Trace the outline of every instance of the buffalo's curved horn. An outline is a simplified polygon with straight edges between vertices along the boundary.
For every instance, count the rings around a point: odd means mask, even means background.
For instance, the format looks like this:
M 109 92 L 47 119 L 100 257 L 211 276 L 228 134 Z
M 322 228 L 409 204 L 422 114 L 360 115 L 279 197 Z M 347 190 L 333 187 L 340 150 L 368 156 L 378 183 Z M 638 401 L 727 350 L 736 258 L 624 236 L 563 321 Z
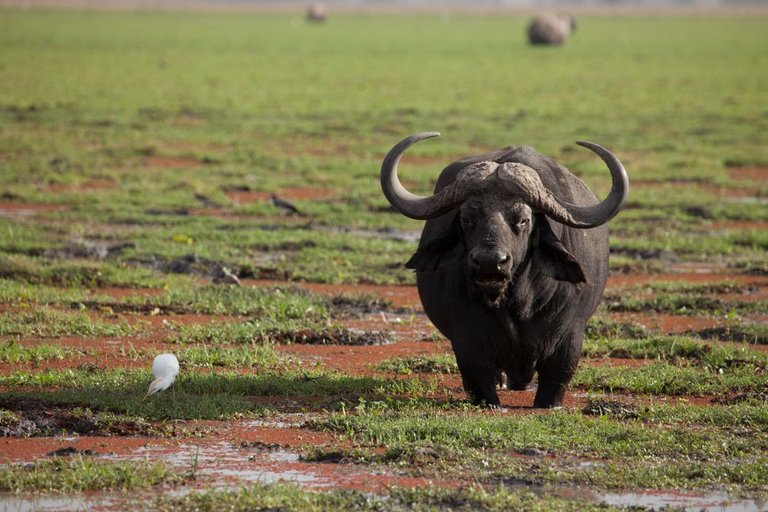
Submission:
M 572 227 L 581 228 L 592 228 L 606 223 L 619 212 L 625 201 L 628 193 L 629 183 L 626 171 L 619 159 L 606 149 L 597 144 L 580 140 L 577 144 L 587 148 L 599 155 L 609 168 L 612 179 L 612 188 L 607 197 L 600 203 L 590 206 L 582 206 L 574 205 L 558 199 L 554 195 L 548 194 L 561 208 L 547 208 L 547 205 L 542 205 L 545 212 L 559 222 Z M 559 214 L 565 209 L 566 215 Z
M 424 220 L 436 217 L 454 208 L 463 201 L 466 194 L 457 193 L 457 187 L 450 186 L 431 196 L 419 196 L 408 191 L 401 183 L 397 174 L 399 160 L 409 147 L 419 141 L 440 136 L 439 132 L 424 132 L 409 136 L 398 143 L 387 154 L 382 164 L 380 177 L 383 193 L 390 203 L 402 214 L 413 219 Z

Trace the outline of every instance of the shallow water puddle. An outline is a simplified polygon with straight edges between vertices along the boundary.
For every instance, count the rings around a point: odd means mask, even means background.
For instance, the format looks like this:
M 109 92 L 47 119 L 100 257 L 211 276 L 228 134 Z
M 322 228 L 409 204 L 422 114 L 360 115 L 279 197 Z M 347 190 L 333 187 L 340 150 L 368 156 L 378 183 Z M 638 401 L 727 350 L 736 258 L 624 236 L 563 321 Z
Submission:
M 633 506 L 644 507 L 654 510 L 670 508 L 688 511 L 719 512 L 753 512 L 764 511 L 768 505 L 768 501 L 763 500 L 738 498 L 732 497 L 725 493 L 718 493 L 700 494 L 664 491 L 649 491 L 639 492 L 597 493 L 596 501 L 615 506 Z
M 19 495 L 2 493 L 0 497 L 0 510 L 4 512 L 37 512 L 41 511 L 54 512 L 88 511 L 117 509 L 124 499 L 111 498 L 105 495 L 98 496 L 81 494 L 67 495 Z
M 221 488 L 259 483 L 272 483 L 284 481 L 315 489 L 352 485 L 370 475 L 370 470 L 359 466 L 306 462 L 300 460 L 299 449 L 292 450 L 291 447 L 324 444 L 332 439 L 329 435 L 300 429 L 307 416 L 300 414 L 299 419 L 291 418 L 278 421 L 258 420 L 248 420 L 229 425 L 228 429 L 215 438 L 195 440 L 181 440 L 164 443 L 147 443 L 121 453 L 108 455 L 107 458 L 115 460 L 162 462 L 175 468 L 178 473 L 194 477 L 193 481 L 204 482 L 210 487 Z
M 149 461 L 162 461 L 176 468 L 184 474 L 193 475 L 197 479 L 205 482 L 207 487 L 222 488 L 259 483 L 270 484 L 280 482 L 286 482 L 317 490 L 340 487 L 354 488 L 366 484 L 373 476 L 386 477 L 384 473 L 374 470 L 377 474 L 372 476 L 372 470 L 361 466 L 307 462 L 301 461 L 298 453 L 278 448 L 260 448 L 242 447 L 226 441 L 218 441 L 213 443 L 183 444 L 171 448 L 160 446 L 148 446 L 140 448 L 122 460 Z

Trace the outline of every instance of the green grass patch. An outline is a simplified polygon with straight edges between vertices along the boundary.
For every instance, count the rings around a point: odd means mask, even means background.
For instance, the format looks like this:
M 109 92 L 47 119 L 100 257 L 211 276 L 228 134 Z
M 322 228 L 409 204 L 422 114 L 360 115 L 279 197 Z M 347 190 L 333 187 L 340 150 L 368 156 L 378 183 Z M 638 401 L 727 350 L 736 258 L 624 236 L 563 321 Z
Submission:
M 372 345 L 390 343 L 387 333 L 379 331 L 367 331 L 347 328 L 339 324 L 326 321 L 315 321 L 310 317 L 305 319 L 268 319 L 264 320 L 256 319 L 244 322 L 236 323 L 197 325 L 181 325 L 170 321 L 168 327 L 171 333 L 169 341 L 180 344 L 202 343 L 214 345 L 227 344 L 263 345 L 270 344 L 311 344 Z
M 440 475 L 444 478 L 470 473 L 481 481 L 510 480 L 535 484 L 558 483 L 584 484 L 598 487 L 691 488 L 725 486 L 765 491 L 764 480 L 768 436 L 764 424 L 767 407 L 763 405 L 715 406 L 710 410 L 679 406 L 640 406 L 632 408 L 632 413 L 587 415 L 566 411 L 534 415 L 457 414 L 453 411 L 395 410 L 385 407 L 367 407 L 356 414 L 335 414 L 318 424 L 317 428 L 329 429 L 352 440 L 360 448 L 333 453 L 318 449 L 307 454 L 308 460 L 325 460 L 394 465 L 424 476 Z M 367 447 L 386 446 L 385 452 L 368 451 Z M 555 456 L 541 459 L 546 454 Z
M 212 491 L 191 493 L 179 498 L 164 498 L 155 502 L 156 510 L 167 511 L 182 509 L 194 509 L 202 512 L 263 510 L 300 511 L 318 512 L 333 510 L 343 510 L 409 512 L 480 510 L 487 512 L 499 512 L 511 510 L 572 512 L 581 511 L 611 511 L 619 508 L 570 500 L 554 496 L 545 496 L 523 489 L 511 489 L 502 485 L 488 490 L 480 486 L 472 486 L 458 489 L 424 488 L 390 488 L 385 495 L 373 495 L 356 491 L 334 490 L 319 492 L 310 492 L 293 485 L 279 484 L 275 485 L 255 485 L 235 491 Z
M 235 286 L 208 285 L 199 287 L 169 289 L 161 297 L 150 297 L 143 300 L 145 304 L 165 309 L 202 314 L 226 314 L 247 316 L 251 315 L 256 316 L 261 320 L 293 320 L 297 319 L 320 320 L 328 317 L 328 312 L 322 298 L 310 292 L 294 287 L 281 288 L 277 287 Z
M 150 371 L 116 370 L 94 372 L 84 369 L 26 373 L 18 372 L 0 377 L 0 386 L 7 386 L 8 395 L 20 400 L 33 400 L 53 405 L 75 404 L 82 407 L 156 420 L 175 419 L 211 419 L 260 414 L 264 409 L 253 401 L 253 397 L 287 397 L 310 404 L 319 402 L 325 407 L 336 407 L 347 401 L 356 402 L 361 397 L 370 401 L 377 401 L 389 395 L 423 395 L 434 391 L 434 385 L 414 379 L 396 380 L 366 377 L 353 377 L 321 370 L 263 369 L 247 375 L 227 371 L 215 374 L 203 373 L 183 367 L 179 376 L 169 390 L 145 401 L 141 400 L 152 378 Z
M 181 483 L 184 479 L 183 475 L 161 463 L 109 461 L 97 461 L 90 457 L 75 456 L 70 458 L 58 458 L 40 461 L 30 464 L 6 466 L 0 469 L 0 490 L 13 493 L 46 492 L 68 493 L 75 492 L 106 490 L 135 491 L 149 489 L 155 486 Z
M 7 312 L 0 314 L 0 335 L 33 336 L 44 338 L 54 338 L 64 336 L 123 336 L 141 333 L 145 328 L 139 324 L 130 324 L 124 321 L 116 322 L 109 322 L 96 319 L 86 311 L 80 310 L 62 310 L 44 306 L 17 313 Z
M 701 283 L 692 283 L 681 281 L 655 281 L 645 284 L 628 288 L 623 290 L 625 292 L 681 293 L 692 295 L 715 294 L 734 294 L 743 293 L 747 287 L 732 281 L 724 281 Z
M 722 405 L 713 404 L 705 407 L 695 407 L 684 405 L 629 403 L 612 400 L 607 397 L 591 397 L 582 412 L 588 414 L 613 417 L 619 419 L 632 419 L 652 425 L 665 425 L 688 426 L 695 428 L 699 426 L 708 426 L 735 431 L 747 431 L 764 433 L 768 432 L 768 404 L 759 402 Z
M 394 358 L 385 360 L 375 366 L 377 369 L 406 375 L 414 373 L 445 373 L 449 374 L 458 372 L 458 368 L 454 356 L 450 354 L 439 354 L 441 355 L 402 357 Z
M 16 341 L 11 340 L 4 342 L 0 342 L 0 362 L 9 363 L 16 363 L 39 362 L 49 360 L 59 360 L 82 355 L 82 352 L 76 350 L 49 344 L 40 344 L 32 346 L 21 345 Z
M 608 294 L 604 299 L 607 304 L 608 311 L 619 312 L 652 312 L 682 315 L 700 315 L 704 314 L 725 316 L 730 315 L 742 315 L 747 313 L 765 311 L 768 306 L 765 301 L 742 301 L 736 300 L 728 301 L 715 297 L 704 296 L 695 294 L 665 294 L 647 298 L 623 293 L 621 294 Z
M 751 427 L 756 439 L 744 439 L 735 433 L 725 438 L 720 437 L 727 426 L 707 432 L 701 432 L 674 425 L 664 429 L 647 429 L 642 423 L 618 421 L 602 416 L 592 417 L 570 412 L 560 412 L 542 415 L 494 417 L 483 415 L 460 416 L 450 413 L 437 415 L 423 411 L 381 412 L 368 408 L 365 414 L 348 415 L 335 414 L 319 425 L 366 445 L 392 447 L 415 445 L 426 445 L 444 447 L 449 450 L 464 450 L 468 449 L 523 452 L 528 449 L 535 448 L 563 455 L 576 454 L 581 456 L 638 458 L 649 457 L 676 456 L 692 459 L 710 459 L 714 457 L 743 457 L 752 454 L 754 449 L 768 448 L 768 440 L 761 426 Z M 727 453 L 723 453 L 723 444 L 727 444 Z
M 107 262 L 79 261 L 83 256 L 74 251 L 71 256 L 65 252 L 56 258 L 72 257 L 77 261 L 68 261 L 50 260 L 43 258 L 29 258 L 16 255 L 0 255 L 0 278 L 13 280 L 30 284 L 71 288 L 94 288 L 111 286 L 120 287 L 157 287 L 162 285 L 163 281 L 158 274 L 147 269 Z
M 700 337 L 706 339 L 712 339 L 724 341 L 734 341 L 755 344 L 768 344 L 768 325 L 762 324 L 749 324 L 747 325 L 730 325 L 723 327 L 719 327 L 703 329 L 695 333 Z
M 183 361 L 186 366 L 197 367 L 251 368 L 258 370 L 269 369 L 286 365 L 288 360 L 280 357 L 271 347 L 254 345 L 243 347 L 209 347 L 205 345 L 200 345 L 182 349 L 177 354 L 178 358 Z
M 5 279 L 0 279 L 0 303 L 23 307 L 31 305 L 67 305 L 80 302 L 86 300 L 87 293 L 84 289 L 65 288 L 61 288 L 39 285 L 33 285 L 26 283 Z
M 585 332 L 585 337 L 587 340 L 604 338 L 619 337 L 633 339 L 641 339 L 646 337 L 650 334 L 645 327 L 639 324 L 613 321 L 596 317 L 592 317 L 587 324 Z
M 586 339 L 584 343 L 583 354 L 588 357 L 604 357 L 646 359 L 674 362 L 680 362 L 681 365 L 692 364 L 718 369 L 724 369 L 739 366 L 746 366 L 757 372 L 764 370 L 768 365 L 768 355 L 745 346 L 737 346 L 731 347 L 716 345 L 692 338 L 683 336 L 672 336 L 655 335 L 642 339 L 629 339 L 604 337 Z
M 273 320 L 268 318 L 264 320 L 255 319 L 251 321 L 219 323 L 201 325 L 197 324 L 190 325 L 180 324 L 170 321 L 168 325 L 169 341 L 183 345 L 194 344 L 204 344 L 212 346 L 230 344 L 252 345 L 257 344 L 270 344 L 274 339 L 271 335 L 282 329 L 292 332 L 312 323 L 310 319 L 304 321 L 293 319 L 283 319 Z
M 622 392 L 659 395 L 713 395 L 734 392 L 761 391 L 768 385 L 768 374 L 764 366 L 749 363 L 728 367 L 704 366 L 699 365 L 677 366 L 661 362 L 654 362 L 637 368 L 617 367 L 580 367 L 571 383 L 572 387 L 578 387 L 597 392 Z

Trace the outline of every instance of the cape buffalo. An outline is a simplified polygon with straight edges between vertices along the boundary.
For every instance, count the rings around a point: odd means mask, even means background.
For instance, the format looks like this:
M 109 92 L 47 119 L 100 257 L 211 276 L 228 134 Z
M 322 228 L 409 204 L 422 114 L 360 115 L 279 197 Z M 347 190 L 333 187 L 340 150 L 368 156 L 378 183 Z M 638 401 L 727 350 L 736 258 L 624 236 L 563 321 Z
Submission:
M 586 323 L 601 300 L 608 272 L 608 231 L 605 225 L 622 207 L 628 192 L 628 176 L 620 161 L 606 149 L 590 142 L 577 142 L 600 156 L 610 170 L 613 186 L 607 198 L 600 203 L 586 185 L 566 168 L 530 147 L 509 147 L 499 151 L 459 160 L 446 167 L 439 176 L 433 196 L 417 196 L 404 188 L 397 175 L 398 162 L 406 149 L 416 142 L 440 135 L 434 131 L 410 136 L 393 147 L 382 162 L 381 183 L 385 197 L 402 215 L 426 221 L 418 248 L 406 266 L 416 271 L 418 290 L 425 312 L 437 328 L 451 341 L 465 389 L 475 404 L 499 406 L 495 383 L 503 371 L 510 390 L 530 390 L 535 372 L 539 378 L 533 407 L 560 406 L 567 386 L 578 365 Z
M 306 14 L 307 20 L 311 22 L 318 22 L 318 23 L 326 21 L 328 13 L 328 8 L 326 4 L 318 2 L 314 2 L 307 7 Z
M 576 24 L 575 20 L 572 16 L 559 14 L 547 13 L 535 17 L 530 23 L 528 29 L 528 36 L 530 44 L 537 45 L 560 45 L 564 43 L 576 29 Z

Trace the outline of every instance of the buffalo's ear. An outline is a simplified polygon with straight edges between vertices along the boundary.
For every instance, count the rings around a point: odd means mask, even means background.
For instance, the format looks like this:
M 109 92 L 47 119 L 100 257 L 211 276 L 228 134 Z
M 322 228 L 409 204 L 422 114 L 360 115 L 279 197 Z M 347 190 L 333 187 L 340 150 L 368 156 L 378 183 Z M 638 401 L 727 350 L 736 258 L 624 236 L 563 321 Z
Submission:
M 541 273 L 557 280 L 580 284 L 588 282 L 582 267 L 574 256 L 566 250 L 560 239 L 553 232 L 547 218 L 542 215 L 538 215 L 535 224 L 535 230 L 532 236 L 533 253 L 532 257 L 534 263 Z
M 446 230 L 422 244 L 406 264 L 406 268 L 421 272 L 435 271 L 440 269 L 443 265 L 449 262 L 453 262 L 461 256 L 460 252 L 461 238 L 461 231 L 459 220 L 459 216 L 455 214 L 455 217 Z

